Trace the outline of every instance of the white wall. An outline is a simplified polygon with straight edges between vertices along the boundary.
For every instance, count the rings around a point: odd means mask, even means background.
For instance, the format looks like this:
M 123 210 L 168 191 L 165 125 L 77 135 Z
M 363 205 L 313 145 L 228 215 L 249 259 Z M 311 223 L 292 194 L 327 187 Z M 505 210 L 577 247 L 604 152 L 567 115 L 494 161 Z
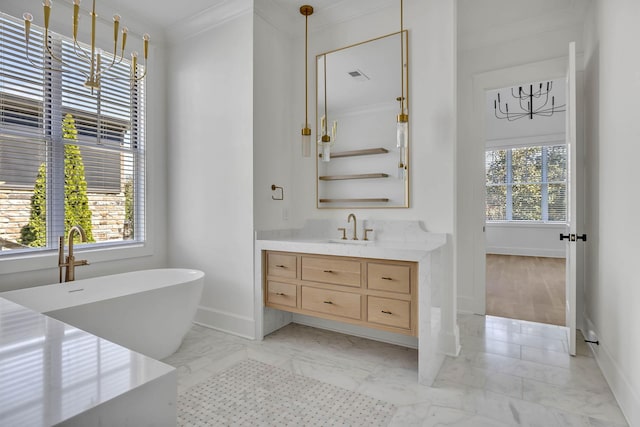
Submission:
M 338 124 L 338 132 L 337 141 L 331 152 L 336 152 L 379 147 L 387 149 L 388 153 L 375 155 L 344 158 L 340 160 L 327 162 L 318 161 L 319 176 L 328 175 L 344 175 L 376 172 L 385 173 L 390 177 L 383 179 L 369 180 L 319 181 L 318 186 L 318 193 L 320 198 L 376 198 L 385 197 L 389 199 L 387 206 L 404 206 L 406 181 L 398 178 L 399 150 L 396 146 L 396 116 L 398 112 L 397 102 L 391 105 L 379 106 L 366 108 L 355 111 L 329 113 L 330 121 L 336 120 Z M 337 205 L 329 203 L 329 208 Z M 393 83 L 399 82 L 399 72 L 398 80 Z
M 429 231 L 447 233 L 453 236 L 449 249 L 455 251 L 456 242 L 455 217 L 457 211 L 455 198 L 456 144 L 456 12 L 456 2 L 445 2 L 438 0 L 409 0 L 404 3 L 404 23 L 409 32 L 408 48 L 409 66 L 409 105 L 410 149 L 409 172 L 410 180 L 409 209 L 379 209 L 363 211 L 353 210 L 360 218 L 391 219 L 416 219 L 422 221 Z M 322 51 L 343 46 L 389 32 L 398 31 L 398 16 L 397 3 L 393 2 L 391 9 L 378 15 L 364 16 L 359 22 L 332 29 L 325 37 Z M 443 330 L 457 331 L 455 315 L 457 309 L 456 300 L 449 301 L 447 297 L 456 295 L 456 282 L 453 269 L 455 261 L 453 252 L 446 255 L 442 286 L 450 288 L 451 292 L 444 292 L 442 303 L 453 308 L 454 318 L 442 319 Z M 299 207 L 304 216 L 346 218 L 347 210 L 337 210 L 330 212 L 310 209 L 310 203 Z
M 569 41 L 576 41 L 580 53 L 583 28 L 581 18 L 565 12 L 551 19 L 536 19 L 533 26 L 531 21 L 521 22 L 510 22 L 489 28 L 477 28 L 471 32 L 459 27 L 458 64 L 458 131 L 456 192 L 458 216 L 456 225 L 458 236 L 456 257 L 458 261 L 457 273 L 459 310 L 468 312 L 485 313 L 484 279 L 485 275 L 485 236 L 483 232 L 485 201 L 484 159 L 485 141 L 483 137 L 486 99 L 483 91 L 508 86 L 525 81 L 536 81 L 561 77 L 564 73 Z M 468 10 L 460 10 L 459 14 L 464 15 Z
M 196 316 L 198 322 L 246 336 L 253 336 L 253 194 L 254 188 L 253 163 L 253 13 L 248 9 L 238 17 L 199 31 L 191 37 L 175 41 L 170 48 L 168 75 L 168 102 L 169 232 L 169 257 L 171 265 L 202 269 L 206 275 L 201 305 Z
M 455 199 L 454 195 L 456 130 L 455 123 L 455 66 L 455 2 L 444 2 L 437 0 L 406 0 L 405 5 L 405 26 L 409 31 L 410 149 L 410 209 L 316 209 L 316 172 L 315 157 L 303 159 L 297 146 L 300 136 L 299 126 L 304 120 L 304 63 L 298 59 L 304 50 L 304 22 L 301 21 L 292 46 L 292 62 L 281 64 L 282 70 L 291 69 L 293 78 L 292 97 L 274 100 L 270 108 L 278 109 L 290 102 L 292 114 L 285 126 L 286 137 L 291 144 L 292 157 L 289 167 L 291 174 L 290 191 L 285 191 L 285 198 L 290 197 L 289 227 L 301 227 L 307 218 L 322 218 L 346 220 L 349 212 L 354 212 L 359 219 L 412 219 L 422 221 L 428 230 L 454 234 Z M 309 33 L 309 117 L 312 124 L 315 117 L 315 55 L 394 32 L 399 31 L 399 7 L 395 1 L 389 1 L 389 8 Z M 444 286 L 450 286 L 455 296 L 455 283 L 453 279 L 453 267 L 449 266 L 445 273 Z M 274 228 L 282 226 L 274 217 L 278 214 L 270 213 L 274 221 L 260 224 Z M 259 192 L 256 186 L 256 199 L 263 197 Z M 446 305 L 456 301 L 444 301 Z M 444 321 L 453 323 L 453 318 Z M 450 324 L 447 330 L 454 330 Z M 317 130 L 312 126 L 312 134 Z M 263 114 L 257 110 L 254 114 Z
M 564 138 L 566 114 L 561 106 L 565 104 L 565 97 L 566 86 L 564 78 L 531 82 L 521 82 L 516 86 L 494 89 L 486 91 L 485 116 L 486 125 L 485 136 L 489 146 L 512 145 L 509 141 L 514 139 L 539 137 L 543 135 L 561 135 L 561 143 L 565 143 Z M 514 119 L 513 113 L 523 113 L 518 101 L 513 96 L 513 92 L 518 93 L 519 86 L 523 86 L 523 91 L 530 92 L 529 83 L 534 84 L 534 92 L 540 89 L 535 83 L 543 83 L 543 90 L 546 90 L 545 82 L 551 82 L 551 89 L 548 97 L 543 96 L 533 101 L 534 109 L 541 108 L 546 100 L 545 109 L 551 109 L 552 100 L 555 101 L 556 111 L 550 116 L 536 116 L 532 119 L 526 117 Z M 500 110 L 504 111 L 508 106 L 511 119 L 507 120 L 504 114 L 495 111 L 495 104 L 498 94 L 502 97 Z
M 640 204 L 635 188 L 640 179 L 640 170 L 637 166 L 637 160 L 640 156 L 640 107 L 636 101 L 640 95 L 640 57 L 637 53 L 637 42 L 640 38 L 640 27 L 636 24 L 640 16 L 640 3 L 635 0 L 599 0 L 587 24 L 585 50 L 587 101 L 588 168 L 590 173 L 587 209 L 590 242 L 587 248 L 587 278 L 585 310 L 589 331 L 597 334 L 601 345 L 592 347 L 601 368 L 630 424 L 640 426 L 640 341 L 637 336 L 640 325 L 640 289 L 638 278 L 638 243 L 640 231 L 636 225 Z
M 166 85 L 164 36 L 162 30 L 125 10 L 119 9 L 123 20 L 131 29 L 129 48 L 141 50 L 137 32 L 142 33 L 147 31 L 153 35 L 150 47 L 149 70 L 146 80 L 147 88 L 147 150 L 146 164 L 147 178 L 146 199 L 147 243 L 142 247 L 133 249 L 84 252 L 78 253 L 81 257 L 89 260 L 91 264 L 77 269 L 76 275 L 78 279 L 143 269 L 165 267 L 167 262 L 166 239 L 166 185 L 167 181 L 166 168 L 166 138 L 165 127 L 166 107 L 165 89 Z M 54 283 L 58 282 L 57 253 L 50 253 L 19 260 L 12 260 L 4 258 L 0 260 L 0 291 Z M 13 16 L 21 17 L 23 12 L 32 10 L 35 25 L 43 25 L 40 3 L 28 5 L 22 0 L 3 0 L 0 10 Z M 62 2 L 56 2 L 52 14 L 52 24 L 59 33 L 71 36 L 71 27 L 69 20 L 71 10 L 70 6 Z M 99 32 L 97 41 L 99 45 L 105 47 L 110 45 L 111 29 L 104 26 L 103 22 L 99 21 L 98 26 Z M 107 2 L 99 5 L 99 12 L 106 17 L 116 12 Z M 81 32 L 86 36 L 89 24 L 85 21 Z
M 422 220 L 429 231 L 453 233 L 454 199 L 453 195 L 455 131 L 455 76 L 455 33 L 455 3 L 430 0 L 406 0 L 405 5 L 405 26 L 409 31 L 409 77 L 410 103 L 409 108 L 410 134 L 410 209 L 316 209 L 315 194 L 315 159 L 301 159 L 298 155 L 294 156 L 291 168 L 296 179 L 292 204 L 292 221 L 300 227 L 306 218 L 330 218 L 346 220 L 348 212 L 354 212 L 359 219 L 413 219 Z M 399 30 L 399 8 L 397 2 L 390 2 L 389 8 L 310 34 L 309 53 L 314 56 L 309 63 L 311 74 L 310 87 L 315 88 L 315 55 Z M 302 87 L 294 93 L 294 111 L 302 111 L 304 95 Z M 315 89 L 310 92 L 310 110 L 315 118 Z M 304 75 L 303 64 L 295 62 L 294 74 Z M 296 53 L 304 49 L 302 36 L 294 46 Z
M 511 107 L 510 112 L 519 111 L 519 106 L 514 102 L 509 89 L 499 89 L 486 91 L 485 110 L 485 126 L 486 149 L 501 149 L 522 146 L 565 144 L 565 112 L 554 113 L 551 117 L 537 117 L 532 120 L 527 118 L 511 121 L 503 119 L 496 119 L 494 111 L 494 101 L 500 91 L 502 103 L 508 102 Z M 561 224 L 487 222 L 485 231 L 486 243 L 486 253 L 493 254 L 550 257 L 565 257 L 565 243 L 559 240 L 559 233 L 566 230 L 566 226 Z M 565 93 L 566 85 L 563 79 L 554 79 L 551 93 L 555 100 L 555 105 L 559 106 L 565 104 Z M 539 105 L 537 101 L 533 105 Z
M 301 159 L 300 129 L 304 119 L 304 110 L 294 112 L 290 102 L 294 87 L 304 87 L 304 75 L 293 75 L 291 64 L 296 60 L 302 63 L 302 56 L 292 53 L 293 42 L 289 36 L 263 18 L 257 8 L 254 12 L 253 92 L 254 96 L 253 114 L 254 132 L 253 159 L 254 187 L 254 226 L 257 230 L 288 228 L 292 199 L 292 174 L 290 166 L 292 159 Z M 271 196 L 279 197 L 279 192 L 272 192 L 271 185 L 283 187 L 283 201 L 274 201 Z M 309 108 L 309 121 L 313 124 L 314 110 Z M 304 28 L 303 15 L 299 23 Z
M 566 231 L 566 226 L 562 224 L 539 224 L 487 223 L 486 230 L 486 253 L 493 254 L 548 257 L 565 258 L 565 243 L 559 240 L 559 234 Z

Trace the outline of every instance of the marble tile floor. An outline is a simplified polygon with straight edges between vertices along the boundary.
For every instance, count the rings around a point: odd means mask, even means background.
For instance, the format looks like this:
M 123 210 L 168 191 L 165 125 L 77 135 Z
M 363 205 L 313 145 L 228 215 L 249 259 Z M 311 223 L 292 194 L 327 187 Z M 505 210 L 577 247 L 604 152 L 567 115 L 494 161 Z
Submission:
M 576 357 L 568 356 L 563 338 L 565 330 L 561 327 L 489 316 L 461 315 L 459 319 L 462 349 L 458 358 L 447 357 L 432 388 L 417 384 L 417 350 L 295 324 L 291 324 L 259 341 L 251 341 L 196 325 L 192 327 L 179 351 L 163 361 L 178 368 L 178 389 L 179 393 L 248 357 L 292 372 L 364 394 L 396 405 L 398 409 L 390 425 L 395 426 L 554 426 L 615 427 L 628 425 L 586 344 L 580 340 Z

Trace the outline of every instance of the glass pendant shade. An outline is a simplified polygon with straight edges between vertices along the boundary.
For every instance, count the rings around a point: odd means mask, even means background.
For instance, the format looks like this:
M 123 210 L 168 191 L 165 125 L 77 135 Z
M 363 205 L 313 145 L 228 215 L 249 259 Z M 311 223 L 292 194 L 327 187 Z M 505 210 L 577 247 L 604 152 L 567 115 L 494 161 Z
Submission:
M 308 125 L 303 125 L 301 133 L 301 141 L 302 155 L 305 159 L 311 157 L 311 130 Z
M 397 148 L 403 148 L 407 147 L 408 143 L 408 121 L 400 121 L 400 119 L 397 123 Z
M 331 143 L 329 142 L 323 142 L 321 143 L 322 153 L 322 161 L 325 162 L 329 162 L 330 160 L 330 155 L 331 149 L 330 151 Z
M 400 147 L 399 150 L 399 159 L 397 173 L 397 178 L 401 180 L 404 180 L 406 176 L 406 157 L 405 155 L 406 151 L 404 147 Z

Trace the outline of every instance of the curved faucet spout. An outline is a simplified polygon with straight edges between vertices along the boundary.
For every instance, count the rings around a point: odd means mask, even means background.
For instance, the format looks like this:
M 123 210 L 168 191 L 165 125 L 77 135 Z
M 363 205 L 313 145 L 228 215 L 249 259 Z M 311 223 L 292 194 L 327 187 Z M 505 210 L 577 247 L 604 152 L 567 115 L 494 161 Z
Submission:
M 84 230 L 81 226 L 77 225 L 76 225 L 72 227 L 71 228 L 68 233 L 68 239 L 69 257 L 73 256 L 73 244 L 74 234 L 76 233 L 80 236 L 81 240 L 81 242 L 86 242 L 87 238 L 86 239 L 86 234 Z
M 68 255 L 64 258 L 64 237 L 60 235 L 59 248 L 59 259 L 58 263 L 59 269 L 59 279 L 62 283 L 62 268 L 65 267 L 65 282 L 72 281 L 75 279 L 75 266 L 89 265 L 88 264 L 87 260 L 75 260 L 73 253 L 73 240 L 76 233 L 80 236 L 82 242 L 86 242 L 87 240 L 86 234 L 83 228 L 78 225 L 74 225 L 69 231 L 67 236 L 68 244 Z
M 352 222 L 351 221 L 352 218 L 354 223 L 353 230 L 353 235 L 352 240 L 358 240 L 357 233 L 357 222 L 355 214 L 351 213 L 348 216 L 348 223 Z

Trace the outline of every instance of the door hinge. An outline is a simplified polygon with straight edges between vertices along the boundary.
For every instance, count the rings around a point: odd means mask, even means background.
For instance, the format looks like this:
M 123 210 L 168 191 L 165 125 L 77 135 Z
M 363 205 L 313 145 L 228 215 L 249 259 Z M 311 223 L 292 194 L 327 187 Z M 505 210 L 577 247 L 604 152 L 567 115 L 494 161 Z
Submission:
M 587 235 L 585 234 L 580 235 L 572 234 L 562 235 L 564 234 L 560 233 L 560 240 L 568 239 L 569 241 L 574 242 L 578 240 L 581 240 L 585 242 L 587 241 Z

